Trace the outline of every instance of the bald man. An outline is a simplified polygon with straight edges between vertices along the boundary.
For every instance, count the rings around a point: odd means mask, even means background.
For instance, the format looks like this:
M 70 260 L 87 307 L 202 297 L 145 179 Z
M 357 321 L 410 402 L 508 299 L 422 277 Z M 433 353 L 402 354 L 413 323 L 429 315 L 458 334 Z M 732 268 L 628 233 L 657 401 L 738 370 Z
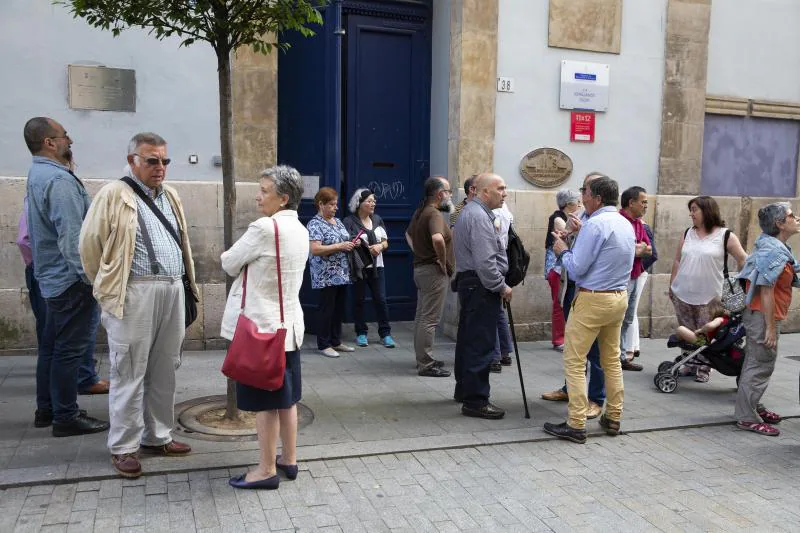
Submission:
M 512 290 L 505 282 L 505 275 L 508 269 L 506 252 L 501 235 L 502 225 L 500 219 L 491 211 L 502 206 L 506 196 L 506 185 L 503 179 L 495 174 L 486 173 L 478 176 L 475 181 L 475 197 L 464 206 L 454 228 L 454 236 L 457 274 L 456 282 L 461 309 L 459 319 L 455 359 L 455 371 L 456 383 L 454 398 L 462 403 L 462 415 L 487 419 L 501 419 L 506 412 L 489 402 L 490 390 L 489 375 L 497 332 L 497 318 L 502 308 L 502 300 L 511 301 Z

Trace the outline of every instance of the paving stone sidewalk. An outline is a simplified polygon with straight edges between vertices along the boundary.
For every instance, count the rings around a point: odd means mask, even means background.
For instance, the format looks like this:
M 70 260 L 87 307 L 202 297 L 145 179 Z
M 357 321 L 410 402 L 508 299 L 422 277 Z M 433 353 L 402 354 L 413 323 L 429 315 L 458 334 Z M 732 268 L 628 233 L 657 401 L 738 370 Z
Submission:
M 545 421 L 563 422 L 566 412 L 566 403 L 542 401 L 538 396 L 563 384 L 562 357 L 545 342 L 520 343 L 520 356 L 532 419 L 524 419 L 517 366 L 504 367 L 502 374 L 491 374 L 492 401 L 508 410 L 504 420 L 492 421 L 463 417 L 452 398 L 454 378 L 426 378 L 415 375 L 410 323 L 392 324 L 398 348 L 388 350 L 371 337 L 371 345 L 335 360 L 322 357 L 308 345 L 303 351 L 303 403 L 314 412 L 314 421 L 299 434 L 299 456 L 303 461 L 410 452 L 551 439 L 540 430 Z M 110 479 L 115 477 L 105 443 L 106 433 L 70 438 L 52 438 L 49 430 L 32 427 L 35 404 L 35 356 L 9 356 L 0 359 L 0 488 L 29 484 Z M 658 362 L 676 357 L 678 351 L 667 349 L 665 340 L 642 340 L 642 372 L 625 372 L 625 406 L 623 430 L 628 432 L 680 427 L 731 424 L 736 380 L 715 373 L 706 385 L 683 378 L 674 394 L 661 394 L 652 383 Z M 147 475 L 244 466 L 257 462 L 257 442 L 211 442 L 180 435 L 180 439 L 193 444 L 193 453 L 185 458 L 146 457 L 142 463 Z M 219 371 L 224 354 L 217 352 L 185 352 L 178 374 L 177 402 L 225 392 L 225 380 Z M 770 408 L 787 416 L 799 415 L 798 386 L 800 336 L 783 335 L 776 370 L 764 400 Z M 107 397 L 79 397 L 80 406 L 101 419 L 108 416 Z M 434 354 L 452 368 L 454 345 L 447 337 L 438 336 Z M 101 374 L 108 371 L 107 357 L 101 356 Z
M 582 532 L 733 532 L 800 531 L 800 419 L 789 420 L 780 425 L 783 435 L 775 439 L 737 430 L 732 425 L 592 438 L 586 446 L 556 441 L 532 442 L 303 462 L 297 481 L 283 481 L 277 491 L 239 491 L 227 486 L 228 477 L 240 471 L 223 469 L 144 477 L 137 480 L 109 480 L 15 488 L 0 491 L 0 532 L 209 532 L 512 532 L 535 531 Z

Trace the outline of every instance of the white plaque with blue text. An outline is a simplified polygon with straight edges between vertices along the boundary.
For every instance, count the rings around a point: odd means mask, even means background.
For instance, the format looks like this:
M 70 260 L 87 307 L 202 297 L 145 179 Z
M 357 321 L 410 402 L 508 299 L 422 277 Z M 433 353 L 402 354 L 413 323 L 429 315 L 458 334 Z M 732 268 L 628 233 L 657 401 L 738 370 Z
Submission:
M 560 108 L 570 110 L 585 110 L 601 112 L 607 111 L 610 79 L 609 65 L 577 61 L 563 60 L 561 64 L 560 95 Z

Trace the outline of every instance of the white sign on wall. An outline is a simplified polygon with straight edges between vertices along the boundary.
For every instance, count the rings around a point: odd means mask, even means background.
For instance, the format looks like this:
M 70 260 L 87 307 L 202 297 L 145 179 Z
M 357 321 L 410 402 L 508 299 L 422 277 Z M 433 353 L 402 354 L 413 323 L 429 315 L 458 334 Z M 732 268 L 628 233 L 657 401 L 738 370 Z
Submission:
M 609 65 L 576 61 L 562 60 L 561 64 L 560 97 L 560 109 L 588 110 L 600 112 L 605 112 L 608 108 L 608 97 L 610 78 Z
M 514 92 L 514 79 L 507 77 L 497 77 L 497 92 Z

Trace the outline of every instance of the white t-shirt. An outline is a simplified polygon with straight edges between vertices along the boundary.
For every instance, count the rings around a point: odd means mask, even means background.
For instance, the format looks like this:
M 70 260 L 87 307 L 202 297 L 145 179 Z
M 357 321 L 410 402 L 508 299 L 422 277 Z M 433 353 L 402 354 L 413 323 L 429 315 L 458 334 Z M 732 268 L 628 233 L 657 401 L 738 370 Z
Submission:
M 504 248 L 507 248 L 508 240 L 508 230 L 514 219 L 513 215 L 504 202 L 500 208 L 496 208 L 491 211 L 500 219 L 500 231 L 501 241 Z
M 697 234 L 696 229 L 692 228 L 687 232 L 681 252 L 681 256 L 677 274 L 671 286 L 672 291 L 675 296 L 684 302 L 693 305 L 707 305 L 712 299 L 721 297 L 723 280 L 724 240 L 724 235 L 727 228 L 718 228 L 711 234 L 701 239 Z
M 384 240 L 388 240 L 388 236 L 383 226 L 378 226 L 374 228 L 375 236 L 379 243 Z M 376 258 L 376 265 L 378 269 L 384 267 L 383 254 L 382 251 Z M 366 233 L 363 233 L 360 238 L 367 246 L 369 246 L 368 237 Z

